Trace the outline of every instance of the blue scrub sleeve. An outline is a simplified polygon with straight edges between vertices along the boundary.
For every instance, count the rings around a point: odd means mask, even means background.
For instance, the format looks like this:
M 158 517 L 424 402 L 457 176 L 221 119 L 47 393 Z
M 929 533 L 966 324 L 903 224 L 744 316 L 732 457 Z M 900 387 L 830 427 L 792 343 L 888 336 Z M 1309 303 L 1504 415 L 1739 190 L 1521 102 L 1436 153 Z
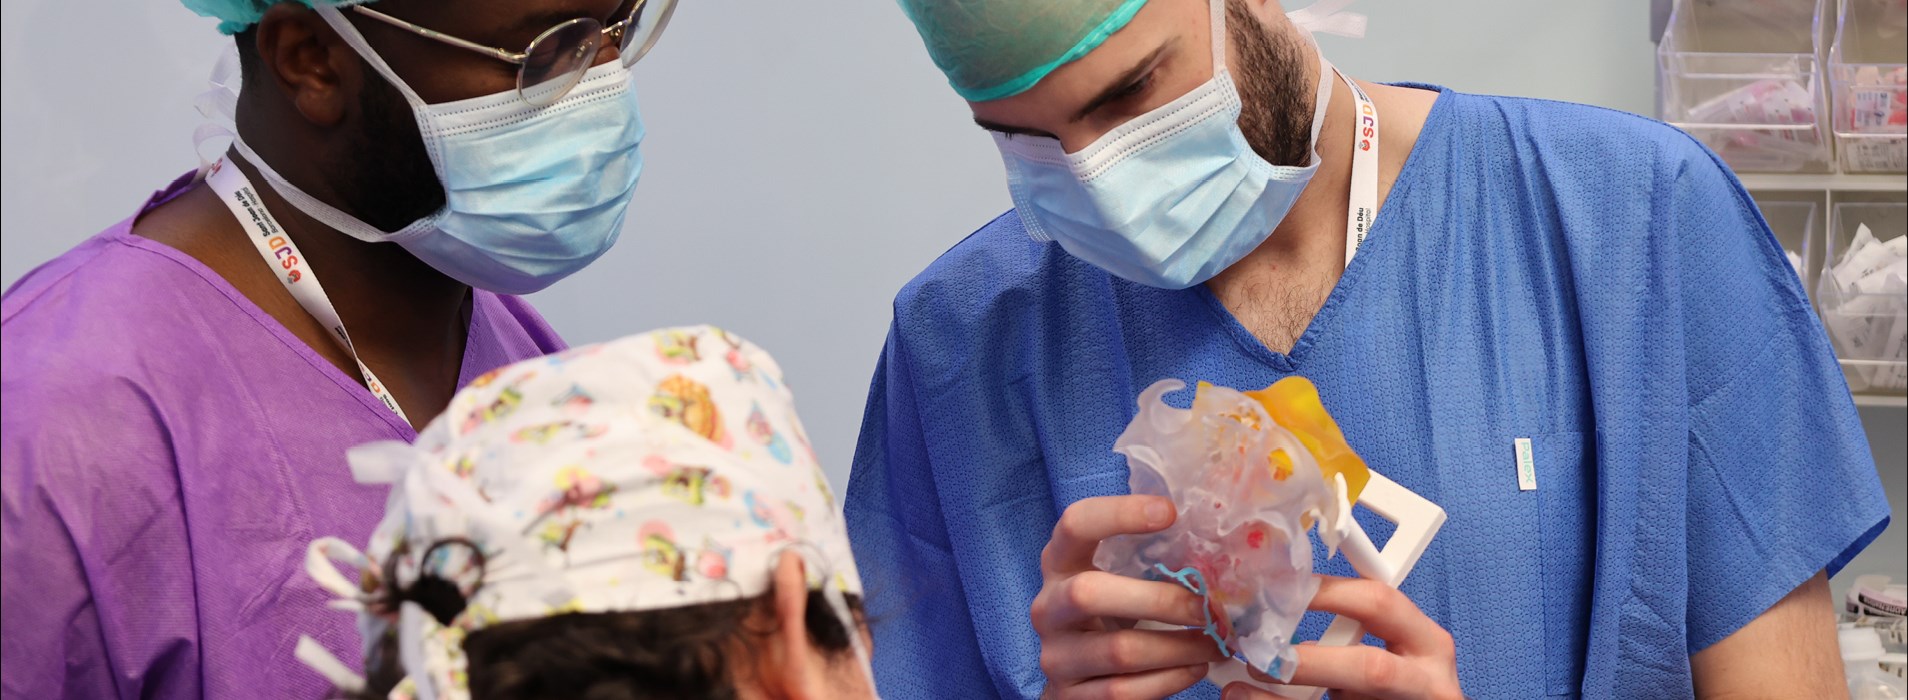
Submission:
M 941 503 L 919 417 L 909 362 L 897 331 L 891 330 L 874 375 L 846 493 L 845 511 L 849 533 L 864 587 L 865 604 L 875 640 L 872 660 L 881 695 L 892 698 L 982 698 L 996 695 L 981 654 L 942 513 Z
M 1821 324 L 1775 238 L 1744 191 L 1714 155 L 1705 151 L 1688 159 L 1674 186 L 1672 200 L 1682 258 L 1679 265 L 1690 408 L 1687 485 L 1687 641 L 1691 655 L 1732 634 L 1821 570 L 1833 575 L 1886 527 L 1889 510 L 1873 459 L 1845 380 Z

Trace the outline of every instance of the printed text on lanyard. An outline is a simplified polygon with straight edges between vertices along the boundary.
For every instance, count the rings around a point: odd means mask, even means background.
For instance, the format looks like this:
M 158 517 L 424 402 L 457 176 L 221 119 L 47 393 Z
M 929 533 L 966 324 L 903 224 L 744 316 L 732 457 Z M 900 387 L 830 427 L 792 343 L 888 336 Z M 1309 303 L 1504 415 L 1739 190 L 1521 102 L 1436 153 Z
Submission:
M 1340 73 L 1340 77 L 1350 88 L 1356 102 L 1354 129 L 1352 141 L 1353 154 L 1347 227 L 1345 261 L 1347 266 L 1368 235 L 1378 209 L 1378 177 L 1379 127 L 1377 110 L 1369 97 L 1354 81 Z
M 307 261 L 273 216 L 267 210 L 247 177 L 228 160 L 223 159 L 211 166 L 205 181 L 232 212 L 259 253 L 285 288 L 304 309 L 330 331 L 338 345 L 352 356 L 366 386 L 386 407 L 408 423 L 408 418 L 388 390 L 358 356 L 340 317 Z

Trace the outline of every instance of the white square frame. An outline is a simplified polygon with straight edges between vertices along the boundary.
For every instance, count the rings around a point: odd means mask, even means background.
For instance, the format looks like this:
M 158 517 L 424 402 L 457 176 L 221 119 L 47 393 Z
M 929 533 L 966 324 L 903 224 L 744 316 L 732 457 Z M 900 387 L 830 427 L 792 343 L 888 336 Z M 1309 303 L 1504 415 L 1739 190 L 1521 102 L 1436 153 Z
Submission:
M 1358 501 L 1376 514 L 1396 524 L 1396 529 L 1382 550 L 1377 549 L 1361 527 L 1352 526 L 1340 550 L 1361 577 L 1397 587 L 1412 570 L 1448 516 L 1440 506 L 1372 470 Z M 1243 682 L 1284 697 L 1319 700 L 1326 691 L 1322 688 L 1265 684 L 1252 679 L 1241 662 L 1226 660 L 1213 665 L 1207 678 L 1221 687 L 1233 682 Z M 1346 646 L 1360 642 L 1366 633 L 1361 622 L 1336 615 L 1317 643 L 1323 645 Z

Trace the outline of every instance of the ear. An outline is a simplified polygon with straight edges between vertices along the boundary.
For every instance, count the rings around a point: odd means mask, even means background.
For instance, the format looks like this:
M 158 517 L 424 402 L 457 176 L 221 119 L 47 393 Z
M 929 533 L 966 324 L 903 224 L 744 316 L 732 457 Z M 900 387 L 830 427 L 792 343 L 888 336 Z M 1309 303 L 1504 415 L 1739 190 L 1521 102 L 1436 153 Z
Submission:
M 782 662 L 777 670 L 782 677 L 779 683 L 782 698 L 819 698 L 825 686 L 827 667 L 825 657 L 812 645 L 806 625 L 806 610 L 809 594 L 802 558 L 793 551 L 783 550 L 773 574 L 772 587 L 776 633 L 773 641 Z
M 255 84 L 274 83 L 291 104 L 305 119 L 320 127 L 336 126 L 343 119 L 351 102 L 344 82 L 357 79 L 359 59 L 316 12 L 295 3 L 279 2 L 268 8 L 257 27 L 257 50 L 260 66 L 270 80 Z

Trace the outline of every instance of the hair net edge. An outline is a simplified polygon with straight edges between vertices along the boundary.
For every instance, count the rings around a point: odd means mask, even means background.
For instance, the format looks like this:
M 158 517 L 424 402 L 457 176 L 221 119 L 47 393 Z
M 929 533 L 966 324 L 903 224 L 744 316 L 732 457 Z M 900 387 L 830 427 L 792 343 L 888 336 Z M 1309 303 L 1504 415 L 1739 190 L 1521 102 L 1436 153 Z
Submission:
M 949 82 L 959 96 L 971 102 L 989 101 L 1013 96 L 1030 89 L 1054 70 L 1081 57 L 1097 48 L 1110 36 L 1126 26 L 1148 0 L 1123 0 L 1122 4 L 1059 57 L 1034 67 L 1008 80 L 989 86 L 960 85 L 950 74 Z

